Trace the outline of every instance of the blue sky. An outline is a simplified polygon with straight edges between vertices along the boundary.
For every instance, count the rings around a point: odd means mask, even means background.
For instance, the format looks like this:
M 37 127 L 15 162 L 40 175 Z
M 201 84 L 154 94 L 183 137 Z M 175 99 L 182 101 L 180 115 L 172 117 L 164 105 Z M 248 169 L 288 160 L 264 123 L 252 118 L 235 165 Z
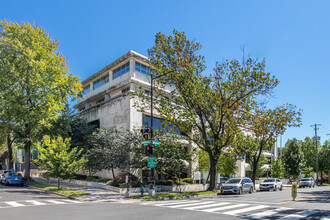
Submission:
M 189 38 L 200 42 L 203 46 L 201 54 L 205 56 L 209 73 L 213 69 L 215 62 L 234 58 L 241 59 L 242 55 L 241 47 L 245 47 L 246 54 L 254 58 L 266 59 L 267 71 L 276 76 L 280 81 L 280 85 L 276 88 L 274 96 L 269 102 L 270 106 L 277 106 L 287 103 L 294 104 L 303 110 L 303 125 L 299 128 L 289 128 L 283 137 L 283 147 L 287 139 L 294 138 L 303 139 L 307 136 L 314 136 L 314 129 L 309 126 L 316 123 L 321 125 L 318 131 L 322 141 L 330 138 L 326 134 L 330 133 L 330 121 L 329 117 L 330 107 L 329 101 L 330 87 L 330 27 L 330 1 L 276 1 L 216 0 L 212 1 L 182 0 L 150 0 L 130 1 L 126 0 L 116 1 L 95 0 L 55 1 L 12 0 L 1 2 L 0 13 L 0 19 L 19 22 L 24 21 L 33 22 L 46 29 L 53 38 L 59 41 L 59 50 L 68 60 L 70 71 L 82 79 L 86 78 L 130 50 L 136 51 L 147 56 L 147 49 L 153 45 L 155 33 L 160 32 L 170 34 L 174 28 L 187 34 Z

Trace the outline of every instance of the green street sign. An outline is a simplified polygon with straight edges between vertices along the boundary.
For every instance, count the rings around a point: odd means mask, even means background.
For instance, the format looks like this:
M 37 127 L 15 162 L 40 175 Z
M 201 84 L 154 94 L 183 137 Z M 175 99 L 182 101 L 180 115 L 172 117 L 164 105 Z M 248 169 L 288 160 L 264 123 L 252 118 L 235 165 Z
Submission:
M 147 140 L 139 142 L 143 145 L 148 145 L 152 142 L 150 140 Z
M 148 157 L 148 167 L 156 167 L 156 157 Z
M 140 142 L 142 145 L 151 145 L 149 144 L 153 143 L 153 146 L 156 147 L 160 145 L 160 142 L 159 141 L 145 140 Z

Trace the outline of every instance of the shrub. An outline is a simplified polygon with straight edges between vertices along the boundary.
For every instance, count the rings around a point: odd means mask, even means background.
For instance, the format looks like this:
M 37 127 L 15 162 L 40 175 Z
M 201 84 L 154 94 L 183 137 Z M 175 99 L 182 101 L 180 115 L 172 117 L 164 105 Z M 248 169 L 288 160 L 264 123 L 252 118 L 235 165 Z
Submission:
M 141 182 L 139 178 L 136 176 L 132 174 L 129 174 L 129 182 L 131 187 L 137 187 L 141 186 Z M 129 173 L 120 173 L 115 179 L 113 182 L 114 187 L 115 186 L 119 186 L 123 183 L 125 183 L 126 177 L 126 175 Z
M 156 185 L 165 185 L 172 186 L 173 184 L 173 180 L 161 180 L 157 182 L 156 181 Z
M 113 186 L 114 182 L 113 180 L 110 180 L 106 182 L 106 185 L 110 185 Z
M 185 178 L 180 181 L 190 184 L 193 184 L 193 180 L 194 182 L 193 178 Z

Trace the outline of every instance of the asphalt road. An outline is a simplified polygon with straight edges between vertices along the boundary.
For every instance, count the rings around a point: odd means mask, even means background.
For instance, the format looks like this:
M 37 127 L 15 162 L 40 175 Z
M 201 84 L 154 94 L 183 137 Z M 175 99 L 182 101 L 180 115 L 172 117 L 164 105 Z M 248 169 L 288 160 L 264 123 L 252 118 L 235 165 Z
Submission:
M 250 219 L 259 217 L 259 219 L 319 219 L 330 220 L 330 187 L 322 187 L 299 189 L 297 200 L 293 202 L 290 195 L 290 190 L 286 190 L 273 192 L 257 192 L 252 194 L 234 195 L 223 195 L 213 198 L 207 198 L 184 200 L 175 200 L 151 202 L 144 202 L 133 200 L 113 202 L 81 202 L 73 201 L 25 187 L 4 186 L 0 185 L 0 219 L 3 220 L 64 220 L 121 219 L 125 220 L 132 219 L 154 220 L 183 219 L 197 220 L 206 219 Z

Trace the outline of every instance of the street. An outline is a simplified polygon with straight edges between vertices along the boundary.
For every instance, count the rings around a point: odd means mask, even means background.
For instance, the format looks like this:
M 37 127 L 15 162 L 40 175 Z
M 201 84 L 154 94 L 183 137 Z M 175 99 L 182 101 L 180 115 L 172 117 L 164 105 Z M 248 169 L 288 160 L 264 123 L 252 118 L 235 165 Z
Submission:
M 79 219 L 155 219 L 163 220 L 172 219 L 264 219 L 319 219 L 326 220 L 330 219 L 330 186 L 298 189 L 298 197 L 293 202 L 290 195 L 290 190 L 286 190 L 273 192 L 257 192 L 252 194 L 234 195 L 219 195 L 218 197 L 180 200 L 154 201 L 124 200 L 119 200 L 112 202 L 86 202 L 75 200 L 71 200 L 25 187 L 5 186 L 0 185 L 0 199 L 1 215 L 0 219 L 9 220 L 35 219 L 39 220 L 44 219 L 64 220 Z

